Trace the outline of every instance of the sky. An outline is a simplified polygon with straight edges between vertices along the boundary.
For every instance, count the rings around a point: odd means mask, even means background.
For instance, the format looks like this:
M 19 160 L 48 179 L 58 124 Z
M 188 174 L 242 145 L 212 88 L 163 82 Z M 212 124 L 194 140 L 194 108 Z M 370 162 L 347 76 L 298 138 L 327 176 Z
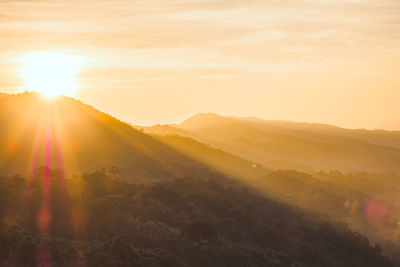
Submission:
M 400 130 L 400 0 L 178 0 L 0 0 L 0 92 L 15 93 L 26 89 L 15 59 L 26 53 L 38 51 L 56 51 L 83 56 L 87 62 L 78 77 L 82 89 L 76 94 L 77 98 L 125 121 L 142 125 L 179 122 L 198 112 L 215 112 L 223 115 L 254 116 L 266 119 L 317 122 L 328 123 L 350 128 L 358 128 Z

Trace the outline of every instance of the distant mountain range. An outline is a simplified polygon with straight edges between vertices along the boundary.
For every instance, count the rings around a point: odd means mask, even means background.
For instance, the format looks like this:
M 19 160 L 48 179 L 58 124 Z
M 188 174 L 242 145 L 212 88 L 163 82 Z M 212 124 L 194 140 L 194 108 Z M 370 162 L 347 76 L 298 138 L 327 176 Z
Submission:
M 249 160 L 258 162 L 269 168 L 276 169 L 295 169 L 303 171 L 318 170 L 367 171 L 376 172 L 400 172 L 400 132 L 379 130 L 352 130 L 323 124 L 307 123 L 299 123 L 283 121 L 269 121 L 256 118 L 248 118 L 226 117 L 211 113 L 200 113 L 190 118 L 178 125 L 158 125 L 151 127 L 138 127 L 149 133 L 160 135 L 178 135 L 192 138 Z

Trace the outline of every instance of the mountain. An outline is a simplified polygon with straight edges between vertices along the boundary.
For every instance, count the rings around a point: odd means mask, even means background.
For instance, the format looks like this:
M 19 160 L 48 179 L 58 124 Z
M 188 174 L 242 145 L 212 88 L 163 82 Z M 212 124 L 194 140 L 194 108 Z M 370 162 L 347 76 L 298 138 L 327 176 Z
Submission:
M 325 125 L 276 121 L 265 121 L 260 119 L 248 118 L 225 117 L 215 114 L 209 113 L 207 114 L 198 114 L 181 123 L 178 127 L 196 136 L 201 141 L 206 141 L 216 147 L 250 160 L 256 160 L 269 168 L 297 169 L 306 171 L 323 169 L 327 170 L 334 169 L 345 171 L 400 172 L 400 147 L 400 136 L 399 132 L 356 130 L 343 129 L 338 127 Z
M 68 175 L 76 174 L 100 168 L 116 167 L 123 179 L 136 182 L 178 178 L 187 175 L 194 177 L 213 177 L 220 176 L 220 174 L 203 164 L 175 150 L 156 139 L 135 129 L 111 116 L 72 98 L 65 97 L 49 100 L 33 93 L 26 93 L 17 95 L 0 94 L 0 123 L 1 127 L 0 142 L 0 172 L 4 174 L 31 174 L 37 167 L 44 166 L 61 169 Z
M 400 148 L 400 131 L 389 131 L 378 129 L 374 130 L 358 129 L 348 129 L 330 125 L 317 123 L 302 123 L 286 121 L 281 121 L 265 120 L 257 118 L 252 117 L 250 118 L 240 118 L 247 122 L 251 122 L 254 126 L 274 130 L 280 130 L 284 132 L 290 132 L 299 134 L 307 132 L 322 135 L 331 135 L 347 137 L 351 137 L 359 139 L 369 143 L 380 145 L 393 147 Z

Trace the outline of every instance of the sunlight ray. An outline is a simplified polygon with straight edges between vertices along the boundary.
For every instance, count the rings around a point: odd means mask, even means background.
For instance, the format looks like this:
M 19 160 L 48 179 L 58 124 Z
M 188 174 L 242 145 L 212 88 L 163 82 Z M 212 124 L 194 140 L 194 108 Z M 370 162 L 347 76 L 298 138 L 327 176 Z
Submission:
M 20 57 L 16 61 L 19 66 L 19 73 L 25 83 L 25 90 L 34 91 L 38 92 L 46 97 L 52 98 L 61 95 L 73 96 L 77 91 L 82 88 L 77 75 L 82 71 L 85 61 L 83 57 L 78 55 L 73 55 L 62 52 L 52 51 L 37 51 L 25 54 Z

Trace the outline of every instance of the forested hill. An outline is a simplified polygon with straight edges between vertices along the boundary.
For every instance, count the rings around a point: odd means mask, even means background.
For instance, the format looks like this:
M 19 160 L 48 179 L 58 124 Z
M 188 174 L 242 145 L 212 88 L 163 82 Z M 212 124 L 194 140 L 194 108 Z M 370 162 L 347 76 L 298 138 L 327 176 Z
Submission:
M 139 131 L 109 115 L 99 111 L 92 107 L 72 98 L 64 97 L 48 100 L 35 93 L 25 93 L 17 95 L 0 94 L 0 123 L 1 127 L 0 138 L 0 171 L 7 174 L 28 174 L 39 166 L 50 165 L 51 167 L 63 169 L 65 173 L 70 175 L 101 168 L 115 166 L 119 169 L 121 177 L 127 180 L 137 182 L 179 178 L 189 174 L 193 177 L 214 177 L 220 174 L 199 162 L 188 157 L 146 134 Z
M 303 214 L 292 208 L 254 193 L 249 189 L 231 180 L 219 181 L 204 179 L 184 178 L 140 185 L 122 182 L 107 171 L 98 171 L 64 180 L 62 173 L 45 169 L 40 169 L 29 179 L 22 177 L 0 177 L 0 243 L 0 266 L 168 266 L 172 267 L 187 266 L 266 266 L 277 267 L 300 266 L 340 266 L 387 267 L 396 265 L 382 255 L 380 246 L 370 244 L 366 238 L 350 230 L 344 225 L 333 225 Z M 43 217 L 43 194 L 48 194 L 51 201 L 47 215 Z M 50 177 L 51 189 L 47 192 L 45 185 L 46 177 Z

